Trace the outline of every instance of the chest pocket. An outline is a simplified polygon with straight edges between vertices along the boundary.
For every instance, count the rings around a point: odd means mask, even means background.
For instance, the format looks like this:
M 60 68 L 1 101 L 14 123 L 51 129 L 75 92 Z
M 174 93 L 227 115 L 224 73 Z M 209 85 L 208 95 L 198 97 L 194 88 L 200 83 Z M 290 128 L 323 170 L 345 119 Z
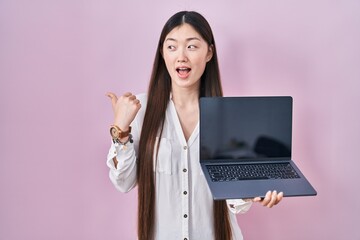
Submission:
M 172 148 L 170 139 L 165 138 L 161 138 L 159 144 L 159 151 L 156 159 L 156 154 L 157 146 L 159 138 L 157 137 L 156 139 L 154 151 L 153 161 L 153 170 L 159 173 L 170 174 L 168 175 L 172 174 Z

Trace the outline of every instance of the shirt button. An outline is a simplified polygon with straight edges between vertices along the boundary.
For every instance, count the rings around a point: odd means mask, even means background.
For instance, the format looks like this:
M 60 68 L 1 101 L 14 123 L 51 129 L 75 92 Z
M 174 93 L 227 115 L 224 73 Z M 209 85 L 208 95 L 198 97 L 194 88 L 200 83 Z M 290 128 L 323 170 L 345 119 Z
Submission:
M 184 218 L 187 218 L 189 216 L 186 214 L 184 214 Z
M 186 238 L 184 238 L 184 240 L 189 240 Z
M 183 194 L 186 195 L 187 195 L 187 191 L 184 191 Z
M 118 152 L 114 151 L 114 155 L 115 154 Z
M 189 148 L 186 146 L 184 146 L 183 149 L 186 150 Z
M 185 167 L 183 170 L 184 173 L 188 171 L 187 170 Z

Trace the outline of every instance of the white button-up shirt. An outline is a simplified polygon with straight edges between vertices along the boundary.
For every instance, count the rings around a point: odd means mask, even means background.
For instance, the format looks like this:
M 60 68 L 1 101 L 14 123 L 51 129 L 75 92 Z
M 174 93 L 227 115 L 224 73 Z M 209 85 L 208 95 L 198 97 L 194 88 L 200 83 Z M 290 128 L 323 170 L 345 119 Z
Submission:
M 166 113 L 164 127 L 160 142 L 158 157 L 157 162 L 154 162 L 154 172 L 156 181 L 155 185 L 156 191 L 155 218 L 155 239 L 163 240 L 174 239 L 186 239 L 190 240 L 197 239 L 214 239 L 213 218 L 213 201 L 212 196 L 200 166 L 199 159 L 199 128 L 198 124 L 190 137 L 186 142 L 173 101 L 170 98 Z M 140 101 L 142 106 L 132 124 L 133 144 L 128 143 L 124 146 L 116 143 L 111 145 L 107 159 L 107 164 L 110 169 L 109 175 L 112 182 L 117 189 L 122 192 L 127 192 L 134 188 L 136 184 L 136 158 L 139 144 L 140 134 L 145 112 L 147 100 L 146 94 L 142 94 L 137 96 Z M 245 212 L 251 207 L 251 202 L 240 200 L 227 200 L 233 236 L 233 240 L 239 240 L 243 239 L 241 231 L 237 223 L 235 214 L 241 212 Z M 117 168 L 115 168 L 113 160 L 115 156 L 118 161 Z

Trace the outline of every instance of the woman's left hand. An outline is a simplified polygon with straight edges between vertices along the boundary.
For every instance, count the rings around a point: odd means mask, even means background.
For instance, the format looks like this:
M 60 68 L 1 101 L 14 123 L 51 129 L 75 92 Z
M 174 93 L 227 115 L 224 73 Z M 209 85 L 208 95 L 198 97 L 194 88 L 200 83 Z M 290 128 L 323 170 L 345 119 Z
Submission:
M 256 197 L 251 201 L 256 202 L 257 202 L 269 208 L 274 207 L 272 206 L 276 205 L 282 200 L 283 196 L 283 192 L 277 193 L 277 191 L 272 191 L 274 192 L 268 191 L 263 199 L 260 197 Z

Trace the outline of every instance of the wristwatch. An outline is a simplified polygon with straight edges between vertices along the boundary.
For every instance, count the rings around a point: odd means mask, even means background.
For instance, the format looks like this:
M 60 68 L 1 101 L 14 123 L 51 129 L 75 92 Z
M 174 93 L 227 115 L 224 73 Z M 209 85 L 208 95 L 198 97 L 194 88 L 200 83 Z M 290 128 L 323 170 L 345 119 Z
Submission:
M 125 132 L 121 130 L 118 126 L 114 125 L 111 125 L 110 129 L 110 133 L 112 137 L 113 141 L 119 142 L 120 139 L 124 138 L 129 136 L 131 131 L 131 126 L 129 126 L 129 130 Z

